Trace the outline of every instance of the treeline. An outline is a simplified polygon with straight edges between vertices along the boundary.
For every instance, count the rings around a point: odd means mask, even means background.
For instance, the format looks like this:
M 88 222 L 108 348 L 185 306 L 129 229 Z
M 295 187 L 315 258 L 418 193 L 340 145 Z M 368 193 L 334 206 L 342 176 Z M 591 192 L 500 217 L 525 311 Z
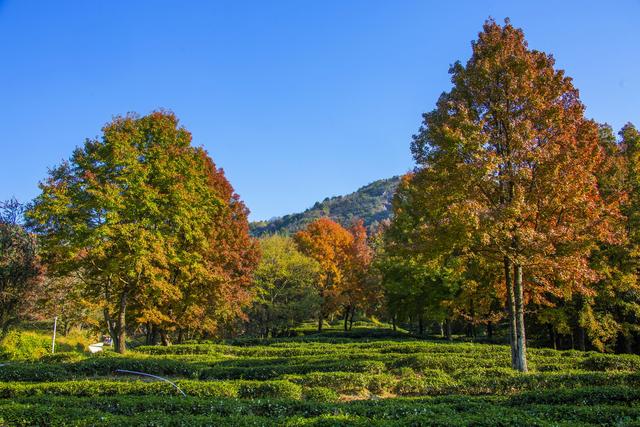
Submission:
M 256 240 L 249 235 L 247 210 L 223 174 L 202 148 L 191 146 L 191 136 L 172 113 L 161 111 L 145 116 L 118 117 L 104 127 L 102 139 L 88 140 L 40 184 L 41 194 L 23 211 L 16 203 L 5 203 L 0 218 L 0 329 L 4 334 L 12 324 L 27 318 L 59 316 L 64 326 L 83 323 L 112 336 L 117 350 L 124 353 L 127 334 L 142 338 L 147 344 L 181 342 L 189 339 L 249 335 L 268 337 L 287 335 L 299 323 L 313 320 L 320 331 L 327 320 L 340 320 L 347 331 L 358 316 L 374 317 L 422 333 L 438 333 L 448 338 L 461 333 L 473 338 L 509 339 L 514 369 L 527 371 L 527 340 L 554 347 L 588 349 L 610 352 L 636 352 L 639 347 L 640 287 L 638 283 L 640 244 L 640 132 L 629 123 L 616 135 L 612 128 L 584 118 L 584 107 L 570 78 L 554 67 L 553 56 L 529 48 L 520 29 L 487 21 L 473 46 L 470 60 L 451 66 L 452 90 L 443 93 L 410 145 L 417 168 L 402 178 L 393 200 L 393 217 L 368 234 L 361 219 L 345 227 L 328 218 L 315 219 L 291 237 L 273 235 Z

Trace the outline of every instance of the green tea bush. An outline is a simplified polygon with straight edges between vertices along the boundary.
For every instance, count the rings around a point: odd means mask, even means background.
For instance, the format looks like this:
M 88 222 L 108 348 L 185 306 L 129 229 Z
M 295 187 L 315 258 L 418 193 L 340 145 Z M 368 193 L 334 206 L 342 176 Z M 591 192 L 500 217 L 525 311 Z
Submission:
M 301 386 L 285 380 L 281 380 L 279 381 L 251 381 L 243 382 L 239 385 L 238 392 L 238 396 L 242 398 L 277 398 L 300 399 L 302 395 L 302 388 Z
M 81 353 L 77 352 L 59 352 L 51 354 L 47 354 L 39 358 L 39 362 L 46 363 L 59 363 L 63 362 L 67 363 L 74 362 L 78 362 L 87 358 L 87 356 Z
M 640 356 L 632 355 L 617 355 L 595 354 L 584 359 L 581 365 L 583 369 L 595 371 L 634 371 L 636 372 L 640 370 Z
M 347 372 L 333 372 L 329 373 L 321 372 L 314 372 L 303 375 L 295 375 L 285 376 L 285 378 L 293 382 L 309 387 L 327 387 L 339 393 L 348 394 L 359 394 L 365 391 L 369 391 L 373 393 L 383 393 L 392 390 L 396 382 L 396 378 L 388 374 L 374 374 Z
M 85 380 L 83 381 L 71 381 L 40 383 L 0 383 L 0 398 L 9 398 L 44 395 L 63 396 L 99 396 L 122 395 L 179 395 L 178 390 L 169 383 L 161 381 L 141 381 Z M 189 396 L 228 398 L 276 398 L 301 399 L 302 389 L 300 385 L 285 380 L 267 381 L 218 381 L 208 382 L 183 380 L 177 382 L 178 387 Z
M 303 397 L 305 400 L 321 402 L 335 402 L 339 400 L 339 394 L 331 388 L 325 387 L 309 387 L 303 389 Z
M 210 344 L 179 344 L 181 345 L 163 346 L 140 346 L 135 348 L 135 352 L 156 355 L 173 355 L 184 354 L 188 355 L 201 354 L 219 354 L 220 352 L 219 346 Z
M 529 350 L 531 373 L 523 374 L 510 369 L 510 352 L 508 346 L 414 340 L 364 330 L 359 336 L 330 331 L 321 335 L 265 340 L 245 339 L 184 344 L 167 347 L 141 346 L 123 356 L 110 352 L 94 355 L 71 351 L 41 356 L 35 361 L 12 361 L 0 367 L 0 425 L 286 425 L 295 426 L 324 425 L 573 425 L 627 425 L 640 424 L 640 357 L 533 348 Z M 115 373 L 117 368 L 145 372 L 170 378 L 187 394 L 186 399 L 169 383 Z
M 398 395 L 406 396 L 419 395 L 424 395 L 426 392 L 426 386 L 425 381 L 423 377 L 419 376 L 414 373 L 409 375 L 404 375 L 398 380 L 393 389 L 393 392 Z
M 40 363 L 10 363 L 0 367 L 0 381 L 52 381 L 68 379 L 69 375 L 67 371 L 63 365 L 46 363 Z

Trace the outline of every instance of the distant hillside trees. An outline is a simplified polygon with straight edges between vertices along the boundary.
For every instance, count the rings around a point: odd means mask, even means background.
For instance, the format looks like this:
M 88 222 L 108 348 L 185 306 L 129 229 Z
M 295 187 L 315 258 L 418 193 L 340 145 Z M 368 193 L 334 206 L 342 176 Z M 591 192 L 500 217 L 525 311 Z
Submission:
M 260 236 L 272 234 L 280 234 L 291 235 L 305 227 L 312 222 L 325 216 L 345 227 L 349 227 L 353 221 L 362 220 L 368 231 L 373 231 L 382 223 L 389 219 L 391 214 L 391 201 L 399 180 L 397 177 L 375 181 L 348 195 L 326 198 L 321 202 L 317 202 L 310 208 L 301 213 L 292 214 L 266 221 L 255 222 L 250 225 L 253 236 Z

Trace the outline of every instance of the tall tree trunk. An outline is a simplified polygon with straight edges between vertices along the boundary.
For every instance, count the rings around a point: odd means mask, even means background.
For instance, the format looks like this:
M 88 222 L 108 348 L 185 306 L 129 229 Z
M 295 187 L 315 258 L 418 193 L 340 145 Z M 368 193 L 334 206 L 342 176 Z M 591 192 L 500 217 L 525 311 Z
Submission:
M 507 307 L 509 323 L 509 332 L 511 355 L 511 364 L 513 369 L 518 369 L 517 361 L 518 347 L 516 332 L 516 318 L 515 299 L 513 281 L 511 275 L 511 268 L 512 264 L 508 257 L 504 257 L 505 282 L 507 298 Z
M 549 324 L 548 326 L 549 334 L 551 345 L 551 347 L 555 350 L 557 349 L 556 338 L 555 330 L 553 326 L 554 325 Z
M 182 328 L 179 328 L 178 331 L 177 343 L 182 345 L 184 337 L 184 333 Z
M 147 321 L 146 328 L 145 341 L 145 345 L 151 345 L 151 323 Z
M 490 321 L 488 321 L 487 326 L 487 337 L 490 342 L 493 338 L 493 323 Z
M 344 331 L 347 331 L 348 329 L 348 320 L 350 312 L 350 306 L 348 306 L 345 308 L 344 319 Z
M 394 332 L 397 331 L 396 320 L 396 316 L 395 313 L 392 317 L 392 328 Z
M 445 321 L 445 336 L 446 340 L 451 341 L 452 339 L 452 330 L 451 321 L 448 317 Z
M 171 345 L 171 341 L 169 336 L 165 330 L 164 329 L 160 329 L 160 332 L 161 342 L 163 346 L 167 346 Z
M 514 288 L 516 312 L 517 360 L 517 369 L 522 372 L 527 372 L 528 370 L 526 351 L 526 341 L 524 317 L 523 283 L 523 275 L 522 266 L 518 264 L 514 264 Z
M 157 326 L 154 324 L 152 324 L 151 327 L 151 345 L 156 345 L 157 340 L 158 330 Z
M 575 343 L 574 334 L 572 330 L 570 334 L 571 349 L 574 350 L 575 350 Z
M 579 326 L 578 327 L 578 345 L 580 350 L 582 351 L 586 351 L 586 338 L 585 329 Z
M 321 288 L 319 293 L 320 299 L 320 305 L 318 315 L 318 332 L 322 332 L 323 324 L 323 320 L 324 312 L 323 314 L 324 302 L 324 289 Z
M 117 337 L 115 323 L 112 318 L 107 308 L 104 308 L 103 313 L 107 327 L 110 338 L 111 337 L 114 347 L 115 349 L 116 345 Z
M 473 298 L 470 298 L 470 310 L 471 320 L 469 323 L 469 332 L 470 336 L 474 341 L 476 337 L 475 326 L 475 311 L 474 302 Z
M 421 335 L 422 336 L 424 332 L 424 325 L 423 316 L 421 313 L 418 317 L 418 321 L 419 335 Z
M 125 290 L 122 294 L 120 300 L 119 306 L 118 317 L 116 322 L 115 333 L 115 349 L 118 353 L 123 354 L 126 352 L 126 318 L 127 296 L 127 291 Z
M 354 317 L 356 309 L 354 304 L 354 306 L 351 307 L 351 311 L 349 319 L 349 329 L 351 332 L 354 321 Z
M 629 354 L 633 353 L 633 335 L 630 331 L 628 334 L 624 335 L 624 352 Z

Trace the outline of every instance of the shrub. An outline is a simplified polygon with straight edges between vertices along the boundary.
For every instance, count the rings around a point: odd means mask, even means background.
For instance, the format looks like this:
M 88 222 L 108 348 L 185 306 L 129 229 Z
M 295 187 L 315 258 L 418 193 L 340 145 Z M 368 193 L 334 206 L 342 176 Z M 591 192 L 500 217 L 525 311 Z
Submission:
M 238 396 L 242 398 L 279 398 L 300 399 L 302 394 L 302 388 L 298 385 L 284 380 L 279 381 L 249 381 L 241 383 L 238 389 Z
M 45 363 L 59 363 L 66 362 L 64 363 L 79 362 L 87 357 L 81 353 L 75 352 L 60 352 L 52 354 L 47 354 L 41 357 L 40 357 L 39 361 Z
M 414 375 L 406 375 L 399 379 L 394 388 L 394 392 L 399 395 L 411 396 L 412 395 L 421 395 L 426 393 L 426 387 L 425 380 L 421 377 L 417 375 L 413 374 Z
M 29 331 L 21 331 L 13 330 L 8 333 L 0 343 L 0 357 L 5 359 L 14 360 L 36 360 L 51 351 L 51 338 L 41 333 Z
M 616 355 L 596 354 L 584 359 L 581 365 L 584 369 L 596 371 L 640 371 L 640 356 L 632 355 Z
M 323 402 L 335 402 L 339 400 L 339 394 L 333 390 L 329 388 L 325 387 L 311 387 L 303 389 L 303 397 L 305 400 Z

